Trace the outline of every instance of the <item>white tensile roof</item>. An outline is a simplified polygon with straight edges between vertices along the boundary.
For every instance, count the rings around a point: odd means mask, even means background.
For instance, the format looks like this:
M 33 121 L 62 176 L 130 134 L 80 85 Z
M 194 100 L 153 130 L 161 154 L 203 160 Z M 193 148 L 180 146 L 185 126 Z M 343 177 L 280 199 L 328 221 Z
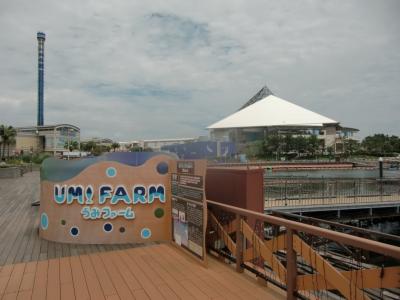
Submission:
M 238 128 L 251 127 L 260 127 L 283 126 L 323 126 L 323 124 L 338 124 L 339 122 L 304 108 L 273 95 L 270 95 L 244 108 L 213 124 L 206 128 L 211 129 Z

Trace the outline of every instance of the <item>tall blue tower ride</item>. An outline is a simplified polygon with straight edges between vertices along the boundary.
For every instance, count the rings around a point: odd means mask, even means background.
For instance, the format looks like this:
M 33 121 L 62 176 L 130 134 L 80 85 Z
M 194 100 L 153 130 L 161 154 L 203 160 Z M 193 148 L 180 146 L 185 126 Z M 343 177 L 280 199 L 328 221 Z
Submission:
M 38 102 L 37 121 L 37 125 L 40 126 L 44 124 L 44 51 L 45 33 L 41 32 L 37 32 L 38 48 Z

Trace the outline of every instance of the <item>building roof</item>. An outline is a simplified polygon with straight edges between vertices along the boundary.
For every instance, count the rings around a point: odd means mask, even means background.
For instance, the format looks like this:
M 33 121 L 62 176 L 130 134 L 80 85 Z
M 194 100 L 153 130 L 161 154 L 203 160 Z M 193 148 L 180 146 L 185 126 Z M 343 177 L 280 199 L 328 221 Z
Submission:
M 272 91 L 265 85 L 261 90 L 257 92 L 254 96 L 243 105 L 239 110 L 241 110 L 271 95 L 273 95 Z
M 339 122 L 309 110 L 271 94 L 261 99 L 257 99 L 256 96 L 251 99 L 238 111 L 215 123 L 206 128 L 211 129 L 223 129 L 234 128 L 257 127 L 288 126 L 322 126 L 325 124 L 338 124 Z M 253 103 L 249 103 L 254 98 L 256 99 Z M 263 91 L 263 88 L 259 93 Z
M 17 131 L 25 131 L 48 130 L 52 130 L 56 128 L 65 127 L 71 128 L 76 130 L 80 132 L 80 128 L 74 125 L 68 124 L 55 124 L 53 125 L 40 125 L 34 126 L 16 127 Z
M 107 144 L 112 144 L 114 141 L 112 139 L 106 138 L 97 137 L 93 137 L 91 138 L 87 138 L 80 140 L 85 143 L 86 142 L 91 142 Z
M 143 140 L 143 142 L 167 142 L 184 141 L 193 141 L 197 138 L 165 138 L 161 139 L 151 139 Z

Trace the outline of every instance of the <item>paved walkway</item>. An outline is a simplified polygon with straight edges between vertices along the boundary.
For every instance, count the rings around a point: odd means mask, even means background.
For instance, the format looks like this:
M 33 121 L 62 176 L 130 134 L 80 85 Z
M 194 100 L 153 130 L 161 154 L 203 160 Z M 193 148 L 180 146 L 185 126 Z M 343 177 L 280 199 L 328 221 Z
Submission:
M 206 299 L 285 299 L 285 293 L 272 286 L 262 286 L 256 282 L 255 278 L 246 273 L 240 274 L 235 272 L 233 268 L 218 261 L 213 258 L 209 258 L 209 267 L 205 268 L 168 243 L 132 249 L 85 255 L 3 266 L 0 270 L 0 299 L 97 299 Z
M 8 264 L 50 259 L 90 253 L 125 249 L 137 246 L 137 244 L 117 245 L 88 245 L 64 244 L 52 242 L 40 239 L 38 235 L 38 230 L 39 220 L 38 213 L 39 207 L 32 207 L 31 203 L 39 199 L 39 193 L 40 183 L 39 172 L 35 172 L 26 173 L 23 177 L 12 179 L 0 179 L 0 266 Z

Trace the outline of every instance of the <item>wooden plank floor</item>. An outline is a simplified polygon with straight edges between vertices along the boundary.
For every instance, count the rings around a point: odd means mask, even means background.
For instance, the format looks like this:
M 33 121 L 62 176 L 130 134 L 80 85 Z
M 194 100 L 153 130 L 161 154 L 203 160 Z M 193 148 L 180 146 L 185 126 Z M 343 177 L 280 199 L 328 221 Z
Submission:
M 158 244 L 144 247 L 45 260 L 37 262 L 22 263 L 0 267 L 0 299 L 123 299 L 285 299 L 285 293 L 272 286 L 264 286 L 257 283 L 256 279 L 247 273 L 239 274 L 232 268 L 210 257 L 208 269 L 203 267 L 178 249 L 169 244 Z
M 113 245 L 87 245 L 65 244 L 52 242 L 40 239 L 38 235 L 38 226 L 39 220 L 38 213 L 39 207 L 32 207 L 31 203 L 39 199 L 39 172 L 35 171 L 26 174 L 22 177 L 13 179 L 0 179 L 0 266 L 15 263 L 50 259 L 90 253 L 125 249 L 140 245 L 141 244 Z

